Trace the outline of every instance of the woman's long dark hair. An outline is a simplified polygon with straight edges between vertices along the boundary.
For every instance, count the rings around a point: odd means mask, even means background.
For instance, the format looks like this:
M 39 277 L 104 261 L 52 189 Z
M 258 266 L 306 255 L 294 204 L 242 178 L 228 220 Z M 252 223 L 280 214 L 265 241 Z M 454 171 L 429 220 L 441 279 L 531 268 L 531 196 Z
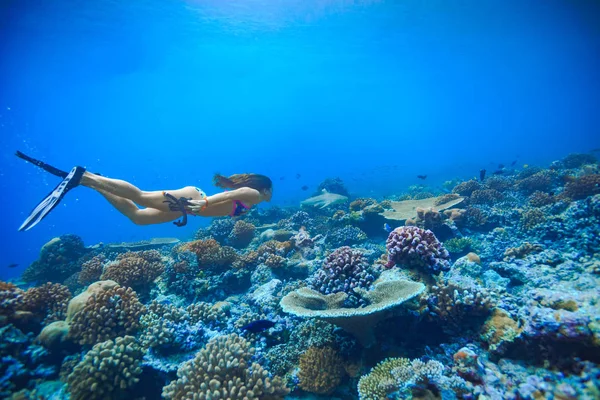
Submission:
M 270 178 L 266 176 L 258 174 L 235 174 L 228 177 L 219 174 L 215 174 L 213 181 L 215 186 L 226 189 L 237 189 L 243 187 L 249 187 L 259 191 L 263 191 L 272 189 L 272 182 Z

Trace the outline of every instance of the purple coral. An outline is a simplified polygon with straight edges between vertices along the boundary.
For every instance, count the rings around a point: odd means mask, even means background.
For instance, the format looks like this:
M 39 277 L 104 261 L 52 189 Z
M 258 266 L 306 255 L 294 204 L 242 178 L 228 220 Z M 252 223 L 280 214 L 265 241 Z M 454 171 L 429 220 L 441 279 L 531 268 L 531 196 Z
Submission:
M 390 268 L 397 264 L 401 264 L 411 267 L 426 267 L 434 271 L 448 270 L 450 266 L 448 259 L 450 258 L 449 253 L 430 230 L 426 230 L 413 226 L 405 226 L 397 228 L 390 233 L 386 242 L 386 246 L 388 253 L 388 262 L 386 266 Z
M 358 305 L 365 306 L 367 302 L 355 293 L 354 288 L 361 288 L 366 289 L 374 282 L 374 277 L 369 271 L 369 263 L 362 253 L 347 246 L 336 249 L 326 259 L 321 269 L 317 271 L 312 280 L 312 287 L 316 290 L 324 294 L 343 292 L 347 293 L 348 297 L 345 305 L 349 307 L 355 307 Z

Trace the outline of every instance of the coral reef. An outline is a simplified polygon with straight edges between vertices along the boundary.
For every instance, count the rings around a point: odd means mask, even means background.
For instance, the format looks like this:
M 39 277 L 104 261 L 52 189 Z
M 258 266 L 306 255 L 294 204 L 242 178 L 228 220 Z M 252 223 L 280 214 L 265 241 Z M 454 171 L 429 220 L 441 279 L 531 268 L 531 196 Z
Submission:
M 242 220 L 238 220 L 235 224 L 231 232 L 228 236 L 228 243 L 237 248 L 244 248 L 248 246 L 254 237 L 256 229 L 254 225 Z
M 312 278 L 312 288 L 323 294 L 328 294 L 340 292 L 344 292 L 348 295 L 346 299 L 345 306 L 350 307 L 363 306 L 367 305 L 366 300 L 361 298 L 354 290 L 356 288 L 368 289 L 375 279 L 373 275 L 369 270 L 369 264 L 363 254 L 359 250 L 354 250 L 347 246 L 345 246 L 335 250 L 327 257 L 322 266 Z
M 56 283 L 47 283 L 41 286 L 28 289 L 23 296 L 23 303 L 19 308 L 23 310 L 29 311 L 36 315 L 42 320 L 44 325 L 46 325 L 52 322 L 65 319 L 67 310 L 68 303 L 71 297 L 71 292 L 66 286 Z
M 116 262 L 107 265 L 101 277 L 102 280 L 112 280 L 123 286 L 131 287 L 137 290 L 145 288 L 164 272 L 164 266 L 161 255 L 157 250 L 148 250 L 139 252 L 128 252 L 118 256 Z
M 299 357 L 299 370 L 298 375 L 300 388 L 308 392 L 320 394 L 330 394 L 340 383 L 345 373 L 342 359 L 334 348 L 330 347 L 319 348 L 311 347 Z
M 68 308 L 67 322 L 69 323 L 69 336 L 83 345 L 93 345 L 97 343 L 136 332 L 140 326 L 140 317 L 145 311 L 145 307 L 138 301 L 136 293 L 130 288 L 121 287 L 113 283 L 102 287 L 101 281 L 89 286 L 86 292 L 72 299 Z
M 82 285 L 86 285 L 94 282 L 99 280 L 103 272 L 104 266 L 107 260 L 106 256 L 103 254 L 98 254 L 82 264 L 81 270 L 78 276 L 78 283 Z
M 387 267 L 392 267 L 395 265 L 402 265 L 408 267 L 415 267 L 426 268 L 434 272 L 450 269 L 448 260 L 450 256 L 448 252 L 431 231 L 409 226 L 397 228 L 390 233 L 386 242 L 386 246 L 388 254 L 388 262 Z
M 568 183 L 565 187 L 563 192 L 561 193 L 561 197 L 573 200 L 579 200 L 600 193 L 600 174 L 593 174 L 591 175 L 586 175 L 578 178 L 573 181 Z
M 37 282 L 42 281 L 46 282 L 61 283 L 70 276 L 79 271 L 80 267 L 79 259 L 89 252 L 85 247 L 81 238 L 75 235 L 64 235 L 51 240 L 42 247 L 38 260 L 35 261 L 23 272 L 22 279 L 27 282 Z
M 194 359 L 183 364 L 177 372 L 178 379 L 163 388 L 163 397 L 167 399 L 184 399 L 188 398 L 209 399 L 240 399 L 253 398 L 267 400 L 282 399 L 289 392 L 278 377 L 270 378 L 268 373 L 259 363 L 251 363 L 251 358 L 254 353 L 254 349 L 250 347 L 250 343 L 244 339 L 234 334 L 217 337 L 209 341 L 205 347 L 199 351 Z
M 75 367 L 68 376 L 67 381 L 69 386 L 70 398 L 74 400 L 99 399 L 116 399 L 128 397 L 126 390 L 134 386 L 139 380 L 139 376 L 142 372 L 141 365 L 141 360 L 143 356 L 143 350 L 136 342 L 135 338 L 131 336 L 125 336 L 101 342 L 94 346 Z
M 237 254 L 234 249 L 228 246 L 221 246 L 215 239 L 207 239 L 205 240 L 198 240 L 186 243 L 182 245 L 179 251 L 188 251 L 194 253 L 197 258 L 197 263 L 200 268 L 209 268 L 222 269 L 230 266 L 237 260 Z

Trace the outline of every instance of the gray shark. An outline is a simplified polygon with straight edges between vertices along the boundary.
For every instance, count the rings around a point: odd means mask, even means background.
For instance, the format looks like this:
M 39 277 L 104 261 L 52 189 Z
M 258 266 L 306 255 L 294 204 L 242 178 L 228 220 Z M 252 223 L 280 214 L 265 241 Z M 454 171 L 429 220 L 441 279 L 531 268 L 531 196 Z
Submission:
M 311 197 L 301 202 L 301 206 L 312 207 L 318 207 L 322 209 L 327 207 L 333 204 L 338 204 L 346 202 L 349 199 L 345 196 L 333 193 L 329 193 L 327 190 L 323 189 L 322 194 L 317 196 Z

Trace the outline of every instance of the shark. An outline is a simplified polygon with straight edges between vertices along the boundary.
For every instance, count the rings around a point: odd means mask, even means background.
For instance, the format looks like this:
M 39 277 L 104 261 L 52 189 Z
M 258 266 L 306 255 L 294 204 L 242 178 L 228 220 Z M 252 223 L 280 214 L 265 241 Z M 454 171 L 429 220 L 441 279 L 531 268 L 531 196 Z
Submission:
M 343 203 L 347 201 L 348 197 L 341 195 L 329 192 L 325 189 L 323 189 L 321 194 L 307 199 L 301 202 L 301 206 L 312 207 L 317 207 L 322 209 L 332 205 Z

